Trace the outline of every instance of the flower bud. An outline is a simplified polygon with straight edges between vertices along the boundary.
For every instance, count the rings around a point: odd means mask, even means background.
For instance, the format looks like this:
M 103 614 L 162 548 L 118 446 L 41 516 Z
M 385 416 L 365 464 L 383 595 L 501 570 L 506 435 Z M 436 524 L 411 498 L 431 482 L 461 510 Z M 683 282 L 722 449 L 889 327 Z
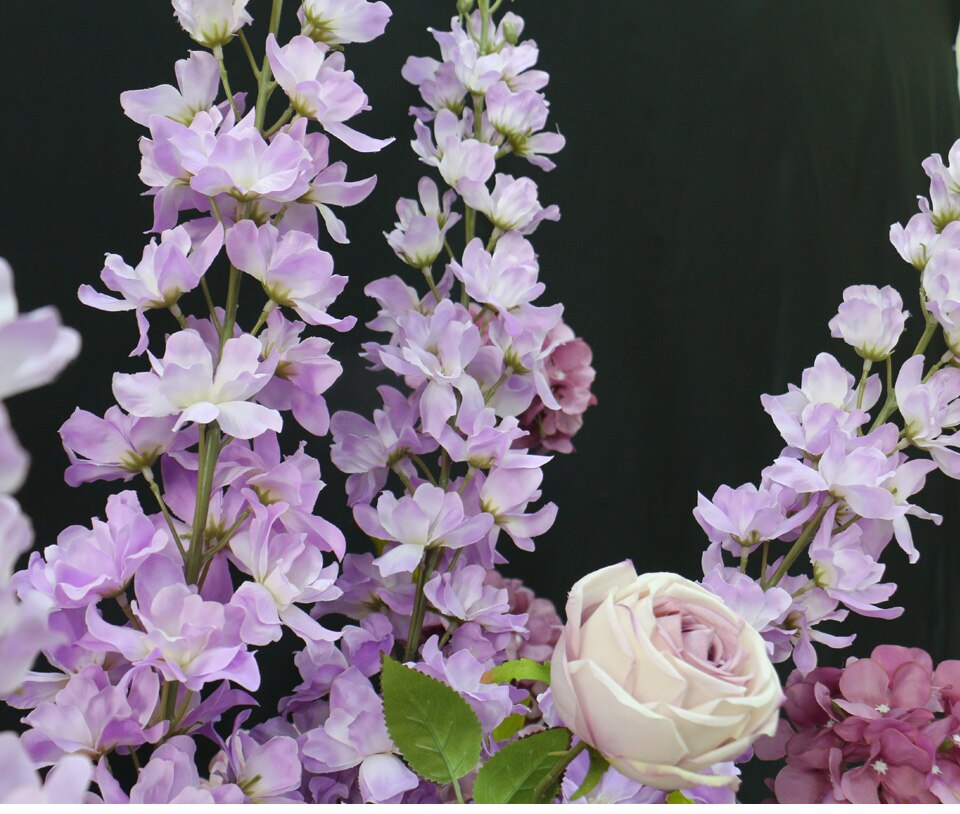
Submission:
M 474 6 L 474 0 L 457 0 L 457 11 L 459 15 L 465 16 L 470 14 Z
M 503 21 L 502 28 L 504 38 L 509 45 L 516 45 L 519 39 L 519 33 L 516 26 L 512 20 L 507 19 Z

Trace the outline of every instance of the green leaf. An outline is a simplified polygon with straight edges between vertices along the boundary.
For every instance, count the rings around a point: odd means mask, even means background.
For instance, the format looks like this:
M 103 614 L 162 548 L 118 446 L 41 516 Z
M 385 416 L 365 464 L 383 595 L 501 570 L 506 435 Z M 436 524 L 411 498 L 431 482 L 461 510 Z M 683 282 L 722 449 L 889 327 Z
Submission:
M 513 681 L 530 680 L 539 681 L 550 685 L 550 664 L 537 662 L 526 658 L 522 658 L 517 660 L 505 662 L 486 672 L 482 680 L 486 683 L 507 683 Z
M 548 775 L 569 748 L 571 736 L 569 730 L 559 727 L 539 732 L 506 745 L 489 759 L 480 769 L 474 785 L 474 801 L 480 804 L 529 804 L 534 802 L 534 792 L 539 782 Z M 551 800 L 559 790 L 560 777 L 546 797 Z
M 694 801 L 687 797 L 680 791 L 676 790 L 667 795 L 666 802 L 669 804 L 695 804 Z
M 571 798 L 571 800 L 577 800 L 589 793 L 599 784 L 610 764 L 602 755 L 593 748 L 588 746 L 588 752 L 590 756 L 590 762 L 588 770 L 583 782 L 578 790 Z
M 452 783 L 474 769 L 480 758 L 482 730 L 479 720 L 467 702 L 454 690 L 447 685 L 413 669 L 404 666 L 385 656 L 381 680 L 387 729 L 393 741 L 411 768 L 423 778 L 437 783 Z
M 521 714 L 511 714 L 506 718 L 493 730 L 492 734 L 495 740 L 500 741 L 508 740 L 523 728 L 526 722 L 526 716 Z

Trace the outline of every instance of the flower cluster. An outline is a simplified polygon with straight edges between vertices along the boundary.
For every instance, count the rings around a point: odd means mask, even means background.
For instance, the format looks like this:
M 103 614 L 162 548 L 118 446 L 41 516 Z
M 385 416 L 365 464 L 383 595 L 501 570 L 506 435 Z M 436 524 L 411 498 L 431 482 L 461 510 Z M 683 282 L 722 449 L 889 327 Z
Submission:
M 847 288 L 837 314 L 829 322 L 831 334 L 851 347 L 863 363 L 859 377 L 847 370 L 835 356 L 822 352 L 785 395 L 763 395 L 762 402 L 787 446 L 764 472 L 759 485 L 721 486 L 710 500 L 700 494 L 695 516 L 711 543 L 703 558 L 704 584 L 746 617 L 763 636 L 774 661 L 792 660 L 804 674 L 816 667 L 815 642 L 838 649 L 850 645 L 855 636 L 830 634 L 819 628 L 822 623 L 843 621 L 850 613 L 887 619 L 897 617 L 903 609 L 886 605 L 897 585 L 884 581 L 883 552 L 893 540 L 913 563 L 920 557 L 912 538 L 909 517 L 940 523 L 941 518 L 912 502 L 935 469 L 953 478 L 960 478 L 960 440 L 954 432 L 960 420 L 960 336 L 954 321 L 960 301 L 960 205 L 951 171 L 934 155 L 923 164 L 931 180 L 930 199 L 920 198 L 920 212 L 905 225 L 892 225 L 889 238 L 900 255 L 918 271 L 923 334 L 896 370 L 892 358 L 903 336 L 908 317 L 899 294 L 889 286 L 858 285 Z M 946 349 L 927 358 L 932 342 L 940 336 Z M 871 371 L 877 363 L 885 367 L 882 377 Z M 755 577 L 748 570 L 759 559 Z
M 770 784 L 779 803 L 956 803 L 960 779 L 960 661 L 945 661 L 935 667 L 929 654 L 920 649 L 886 645 L 875 648 L 869 658 L 849 660 L 845 668 L 817 668 L 805 676 L 795 671 L 786 683 L 786 716 L 775 738 L 757 741 L 757 757 L 774 760 L 786 756 L 786 765 Z

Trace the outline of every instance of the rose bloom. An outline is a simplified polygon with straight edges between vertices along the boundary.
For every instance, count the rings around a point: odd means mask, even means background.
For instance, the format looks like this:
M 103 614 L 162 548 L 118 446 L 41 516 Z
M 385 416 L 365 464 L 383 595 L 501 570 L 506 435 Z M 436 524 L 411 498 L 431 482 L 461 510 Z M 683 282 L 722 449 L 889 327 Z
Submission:
M 670 573 L 637 574 L 630 560 L 591 573 L 573 586 L 567 604 L 567 623 L 552 658 L 551 683 L 556 710 L 562 720 L 580 739 L 597 749 L 619 773 L 651 787 L 667 790 L 706 785 L 736 785 L 737 778 L 704 773 L 714 764 L 740 757 L 760 734 L 774 734 L 783 692 L 760 635 L 716 597 L 697 584 Z

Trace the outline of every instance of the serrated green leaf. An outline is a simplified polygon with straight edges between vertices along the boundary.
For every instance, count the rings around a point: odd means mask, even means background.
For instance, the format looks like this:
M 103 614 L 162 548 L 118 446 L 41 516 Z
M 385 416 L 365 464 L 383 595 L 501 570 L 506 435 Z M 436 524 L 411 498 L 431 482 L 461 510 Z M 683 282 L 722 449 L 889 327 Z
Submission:
M 537 786 L 558 763 L 569 748 L 571 736 L 569 730 L 559 727 L 540 732 L 510 743 L 495 754 L 481 767 L 474 785 L 474 801 L 481 804 L 529 804 L 534 802 L 534 792 Z M 559 790 L 560 777 L 548 793 L 546 799 L 552 799 Z
M 571 798 L 571 800 L 577 800 L 589 793 L 599 784 L 610 764 L 602 755 L 593 748 L 587 747 L 590 758 L 590 764 L 586 775 L 580 787 L 577 791 Z
M 493 730 L 492 734 L 495 740 L 500 741 L 508 740 L 523 728 L 526 722 L 526 716 L 521 714 L 511 714 L 506 718 Z
M 482 680 L 486 683 L 507 683 L 511 681 L 530 680 L 539 681 L 549 685 L 550 681 L 550 664 L 537 662 L 526 658 L 505 662 L 486 672 Z
M 681 791 L 677 790 L 667 795 L 666 800 L 667 804 L 695 804 L 694 801 L 686 797 Z
M 381 681 L 387 729 L 393 741 L 411 768 L 424 779 L 440 783 L 451 783 L 472 771 L 479 760 L 482 735 L 480 722 L 468 703 L 454 690 L 442 682 L 385 657 Z

